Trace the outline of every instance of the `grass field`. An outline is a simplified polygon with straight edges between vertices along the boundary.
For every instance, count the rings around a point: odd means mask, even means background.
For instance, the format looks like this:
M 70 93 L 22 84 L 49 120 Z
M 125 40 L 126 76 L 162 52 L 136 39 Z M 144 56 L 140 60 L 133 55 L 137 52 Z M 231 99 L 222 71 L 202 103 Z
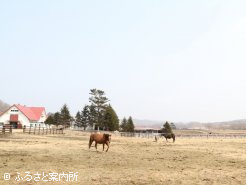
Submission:
M 127 138 L 113 135 L 110 147 L 108 152 L 102 152 L 102 145 L 98 145 L 98 153 L 93 146 L 89 151 L 88 144 L 89 134 L 78 132 L 66 131 L 64 135 L 56 135 L 38 136 L 19 133 L 15 133 L 10 136 L 0 136 L 0 184 L 54 184 L 141 184 L 174 184 L 172 185 L 191 184 L 197 185 L 204 184 L 208 185 L 215 184 L 245 184 L 246 180 L 246 139 L 192 138 L 177 138 L 175 143 L 165 141 L 161 138 L 158 142 L 154 142 L 153 138 L 149 139 L 143 138 Z M 57 182 L 44 182 L 52 176 L 47 176 L 42 181 L 42 178 L 52 172 L 59 174 L 73 172 L 78 172 L 77 181 L 67 181 L 63 178 Z M 27 177 L 25 172 L 29 172 L 32 177 L 32 181 L 27 181 Z M 4 173 L 10 173 L 10 180 L 4 180 Z M 36 178 L 39 182 L 33 181 L 38 171 L 41 179 Z M 18 181 L 18 176 L 24 180 Z

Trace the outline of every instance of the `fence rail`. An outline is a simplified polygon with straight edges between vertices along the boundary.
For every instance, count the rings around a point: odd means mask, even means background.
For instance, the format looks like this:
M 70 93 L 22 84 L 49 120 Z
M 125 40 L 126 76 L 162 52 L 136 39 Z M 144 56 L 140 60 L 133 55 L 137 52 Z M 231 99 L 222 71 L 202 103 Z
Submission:
M 64 134 L 63 132 L 64 128 L 53 128 L 37 127 L 24 127 L 23 129 L 23 133 L 33 134 L 36 135 L 36 134 L 39 135 L 56 134 Z
M 180 134 L 176 135 L 176 137 L 183 138 L 208 138 L 206 139 L 211 138 L 246 138 L 246 134 L 203 134 L 191 135 L 187 135 Z
M 2 129 L 0 129 L 0 134 L 12 134 L 12 126 L 6 126 L 8 125 L 4 126 L 6 125 L 2 126 Z
M 205 133 L 201 134 L 175 134 L 176 138 L 207 138 L 205 139 L 214 138 L 246 138 L 246 133 L 237 133 L 239 134 L 233 133 L 229 133 L 225 134 L 221 133 L 216 133 L 208 134 Z M 153 132 L 119 132 L 105 131 L 105 132 L 108 132 L 114 134 L 124 137 L 131 137 L 148 138 L 155 138 L 155 136 L 159 136 L 160 138 L 161 133 Z M 71 128 L 72 131 L 87 132 L 97 132 L 97 130 L 85 130 L 81 128 Z M 99 132 L 104 132 L 103 130 Z

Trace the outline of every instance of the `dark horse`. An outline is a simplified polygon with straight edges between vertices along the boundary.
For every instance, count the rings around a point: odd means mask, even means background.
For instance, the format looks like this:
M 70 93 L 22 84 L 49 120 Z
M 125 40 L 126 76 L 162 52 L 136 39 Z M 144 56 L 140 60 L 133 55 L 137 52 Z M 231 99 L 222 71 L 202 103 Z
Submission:
M 111 139 L 111 135 L 109 134 L 93 133 L 90 135 L 89 144 L 89 148 L 90 148 L 94 140 L 95 142 L 95 147 L 97 151 L 97 144 L 103 144 L 103 150 L 104 152 L 104 147 L 105 143 L 107 145 L 107 149 L 106 152 L 107 152 L 109 148 L 109 144 Z
M 167 139 L 171 139 L 172 137 L 174 143 L 175 141 L 175 134 L 173 133 L 163 133 L 160 135 L 166 138 L 166 142 L 167 141 L 169 141 Z

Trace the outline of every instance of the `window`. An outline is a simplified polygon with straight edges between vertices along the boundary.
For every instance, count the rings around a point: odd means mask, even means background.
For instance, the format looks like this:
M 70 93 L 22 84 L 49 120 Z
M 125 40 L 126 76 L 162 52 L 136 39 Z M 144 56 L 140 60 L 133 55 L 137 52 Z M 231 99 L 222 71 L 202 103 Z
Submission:
M 18 110 L 11 110 L 11 112 L 18 112 Z

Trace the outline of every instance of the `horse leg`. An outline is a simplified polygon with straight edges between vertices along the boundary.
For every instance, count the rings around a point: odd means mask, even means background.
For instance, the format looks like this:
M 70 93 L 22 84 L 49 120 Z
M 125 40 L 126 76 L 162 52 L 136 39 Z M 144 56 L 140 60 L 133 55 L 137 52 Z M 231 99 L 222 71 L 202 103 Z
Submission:
M 155 140 L 157 143 L 158 139 L 157 136 L 155 136 Z
M 105 144 L 103 142 L 103 152 L 104 150 L 104 146 Z
M 106 153 L 108 151 L 109 147 L 109 143 L 107 142 L 106 141 L 107 148 Z
M 95 147 L 97 151 L 97 142 L 95 140 Z
M 93 142 L 93 141 L 91 138 L 89 141 L 89 150 L 91 146 Z

